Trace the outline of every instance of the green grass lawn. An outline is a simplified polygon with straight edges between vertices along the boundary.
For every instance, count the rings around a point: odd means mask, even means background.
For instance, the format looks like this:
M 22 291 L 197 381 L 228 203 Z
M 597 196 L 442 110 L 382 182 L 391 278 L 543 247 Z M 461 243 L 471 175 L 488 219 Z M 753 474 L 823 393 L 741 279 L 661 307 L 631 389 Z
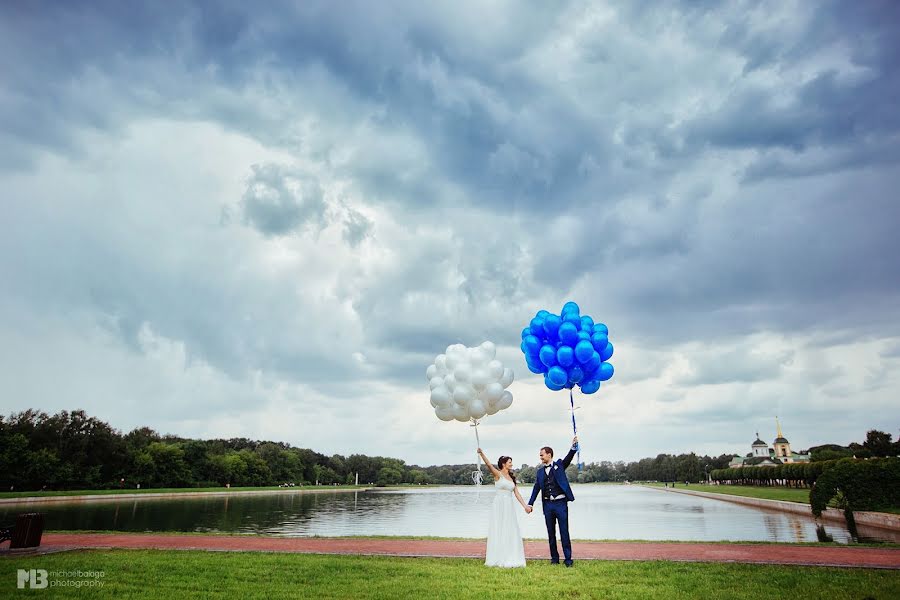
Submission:
M 265 491 L 328 490 L 343 490 L 366 489 L 372 486 L 341 485 L 337 486 L 297 486 L 290 488 L 281 488 L 277 486 L 263 487 L 235 487 L 227 488 L 223 487 L 203 488 L 164 488 L 130 489 L 75 490 L 53 491 L 34 491 L 0 492 L 0 498 L 41 497 L 64 496 L 97 495 L 160 493 L 211 492 Z
M 674 598 L 749 599 L 773 598 L 884 599 L 900 597 L 900 572 L 888 570 L 665 562 L 579 561 L 572 570 L 542 561 L 530 562 L 526 569 L 503 570 L 483 567 L 482 560 L 304 555 L 294 554 L 137 550 L 63 552 L 44 556 L 0 558 L 0 596 L 49 598 L 73 596 L 116 599 L 253 598 L 473 598 L 547 599 L 547 582 L 552 575 L 553 598 L 632 598 L 669 600 Z M 16 589 L 16 569 L 103 571 L 103 587 Z M 90 581 L 84 578 L 49 575 L 47 581 Z
M 754 486 L 714 485 L 688 484 L 678 483 L 674 489 L 725 494 L 764 499 L 787 501 L 808 504 L 810 489 Z M 659 483 L 652 484 L 641 484 L 663 488 L 665 484 Z

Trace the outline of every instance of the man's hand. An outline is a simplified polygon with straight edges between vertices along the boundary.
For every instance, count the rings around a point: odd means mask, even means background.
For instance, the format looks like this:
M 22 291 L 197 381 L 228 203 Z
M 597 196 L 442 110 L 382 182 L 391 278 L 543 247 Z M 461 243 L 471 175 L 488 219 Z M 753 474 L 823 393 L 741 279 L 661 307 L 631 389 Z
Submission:
M 527 505 L 525 508 L 525 512 L 528 514 L 529 514 L 533 511 L 533 507 L 531 505 Z
M 573 447 L 577 446 L 578 442 L 578 440 L 577 435 L 573 437 L 573 444 L 572 442 Z

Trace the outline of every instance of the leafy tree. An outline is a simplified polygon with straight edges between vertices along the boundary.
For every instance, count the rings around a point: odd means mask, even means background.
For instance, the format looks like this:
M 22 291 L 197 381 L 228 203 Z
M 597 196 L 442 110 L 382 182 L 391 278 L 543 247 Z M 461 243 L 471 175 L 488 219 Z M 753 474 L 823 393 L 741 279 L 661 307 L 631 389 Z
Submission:
M 892 438 L 892 434 L 872 429 L 867 432 L 866 440 L 862 445 L 871 452 L 872 456 L 879 457 L 885 457 L 891 455 L 893 449 Z
M 391 466 L 386 466 L 379 469 L 377 476 L 376 484 L 380 486 L 393 485 L 401 483 L 403 478 L 403 472 L 396 468 Z

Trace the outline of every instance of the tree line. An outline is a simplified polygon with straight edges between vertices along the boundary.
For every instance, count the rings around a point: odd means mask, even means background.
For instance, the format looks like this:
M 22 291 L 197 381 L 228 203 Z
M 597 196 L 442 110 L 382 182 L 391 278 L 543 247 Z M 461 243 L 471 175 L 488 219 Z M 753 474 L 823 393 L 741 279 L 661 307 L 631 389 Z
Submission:
M 427 466 L 409 465 L 397 458 L 357 454 L 328 456 L 307 448 L 298 448 L 282 442 L 253 440 L 245 438 L 200 440 L 160 434 L 147 427 L 137 428 L 125 434 L 81 410 L 57 412 L 54 416 L 34 409 L 5 416 L 0 415 L 0 491 L 19 490 L 41 490 L 198 487 L 354 484 L 358 475 L 360 485 L 437 484 L 471 484 L 474 464 Z M 726 467 L 732 455 L 703 456 L 691 453 L 678 455 L 662 454 L 630 463 L 605 461 L 588 463 L 579 471 L 574 464 L 568 468 L 570 480 L 584 483 L 658 480 L 699 482 L 715 471 Z M 522 483 L 534 482 L 534 466 L 523 465 L 515 472 Z M 485 483 L 492 483 L 490 476 L 484 476 Z

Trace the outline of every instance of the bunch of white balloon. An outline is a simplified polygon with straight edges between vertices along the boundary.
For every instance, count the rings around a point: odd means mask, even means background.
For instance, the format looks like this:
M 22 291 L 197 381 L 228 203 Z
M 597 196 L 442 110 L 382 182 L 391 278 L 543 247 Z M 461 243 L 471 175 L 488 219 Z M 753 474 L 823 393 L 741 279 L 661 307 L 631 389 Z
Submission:
M 426 374 L 431 390 L 431 404 L 435 409 L 436 416 L 443 421 L 459 420 L 463 422 L 480 419 L 486 415 L 492 415 L 511 406 L 513 399 L 512 393 L 505 389 L 514 381 L 514 373 L 495 358 L 497 349 L 494 343 L 487 341 L 478 346 L 472 348 L 459 344 L 449 346 L 444 354 L 438 355 L 433 364 L 427 368 Z

